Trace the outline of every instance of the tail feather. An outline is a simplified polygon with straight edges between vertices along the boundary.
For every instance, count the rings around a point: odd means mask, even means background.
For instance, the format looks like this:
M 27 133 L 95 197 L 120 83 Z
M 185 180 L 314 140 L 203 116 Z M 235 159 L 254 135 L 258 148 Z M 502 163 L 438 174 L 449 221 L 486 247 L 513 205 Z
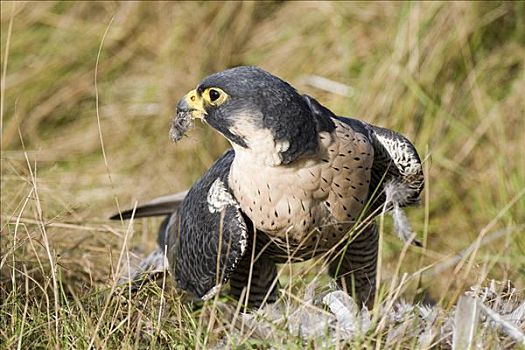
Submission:
M 188 192 L 188 191 L 178 193 L 157 198 L 138 207 L 126 210 L 120 213 L 116 213 L 109 218 L 112 220 L 125 220 L 135 218 L 170 215 L 171 214 L 178 209 Z

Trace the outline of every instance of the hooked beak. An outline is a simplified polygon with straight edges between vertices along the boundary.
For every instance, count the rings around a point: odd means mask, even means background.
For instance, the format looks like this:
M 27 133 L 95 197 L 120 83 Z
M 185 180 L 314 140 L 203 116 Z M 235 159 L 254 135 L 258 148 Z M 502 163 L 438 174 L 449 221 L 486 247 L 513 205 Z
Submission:
M 187 130 L 193 127 L 193 122 L 195 118 L 204 119 L 207 113 L 206 112 L 203 105 L 203 101 L 201 97 L 199 97 L 196 90 L 192 90 L 183 97 L 180 100 L 177 105 L 177 114 L 172 120 L 170 132 L 170 137 L 173 142 L 177 142 L 183 137 Z
M 195 89 L 186 94 L 185 96 L 181 98 L 177 105 L 177 115 L 182 114 L 188 114 L 189 112 L 191 118 L 194 119 L 199 118 L 203 119 L 206 114 L 203 104 L 203 99 L 198 95 Z

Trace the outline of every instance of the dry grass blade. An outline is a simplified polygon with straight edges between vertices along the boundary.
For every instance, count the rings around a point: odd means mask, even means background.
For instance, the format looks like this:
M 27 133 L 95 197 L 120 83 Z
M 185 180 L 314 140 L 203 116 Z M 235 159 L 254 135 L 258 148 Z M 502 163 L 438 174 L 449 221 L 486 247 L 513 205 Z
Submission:
M 307 85 L 309 85 L 316 88 L 330 93 L 348 97 L 351 97 L 354 93 L 353 89 L 349 86 L 345 84 L 320 76 L 316 75 L 308 75 L 300 78 L 298 82 Z

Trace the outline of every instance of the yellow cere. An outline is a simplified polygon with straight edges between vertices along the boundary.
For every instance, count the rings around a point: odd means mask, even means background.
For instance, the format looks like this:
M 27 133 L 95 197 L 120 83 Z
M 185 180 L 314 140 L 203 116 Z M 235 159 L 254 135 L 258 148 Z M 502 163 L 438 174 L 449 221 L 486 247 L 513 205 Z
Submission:
M 192 108 L 192 113 L 191 111 L 192 118 L 203 118 L 207 114 L 206 110 L 206 106 L 218 106 L 224 103 L 229 97 L 222 89 L 215 87 L 211 87 L 205 89 L 200 95 L 196 89 L 189 91 L 184 98 L 185 98 L 188 105 Z

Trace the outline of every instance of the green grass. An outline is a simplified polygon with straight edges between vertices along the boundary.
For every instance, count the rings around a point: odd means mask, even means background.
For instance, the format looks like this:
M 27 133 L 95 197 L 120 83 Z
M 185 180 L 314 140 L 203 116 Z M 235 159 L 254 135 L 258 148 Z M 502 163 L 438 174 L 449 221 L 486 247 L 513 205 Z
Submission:
M 258 65 L 291 82 L 302 92 L 312 95 L 338 114 L 352 116 L 402 132 L 412 140 L 425 160 L 427 186 L 421 207 L 407 212 L 426 248 L 409 248 L 405 255 L 402 244 L 390 231 L 390 221 L 386 219 L 381 268 L 385 293 L 400 287 L 401 295 L 409 300 L 426 295 L 448 309 L 467 288 L 493 280 L 511 280 L 518 289 L 525 289 L 525 2 L 458 3 L 332 3 L 326 2 L 226 3 L 2 2 L 1 25 L 2 109 L 1 234 L 1 348 L 178 348 L 206 348 L 230 332 L 227 313 L 210 323 L 215 303 L 196 308 L 183 303 L 171 287 L 164 291 L 150 283 L 131 298 L 127 288 L 114 288 L 119 258 L 130 252 L 143 256 L 154 248 L 158 219 L 138 221 L 132 227 L 106 220 L 111 213 L 152 197 L 187 189 L 229 145 L 220 135 L 201 124 L 184 141 L 174 146 L 168 139 L 169 121 L 179 97 L 210 73 L 241 64 Z M 305 75 L 316 74 L 348 85 L 352 92 L 349 97 L 331 93 L 304 83 Z M 476 241 L 505 228 L 509 232 L 443 268 L 438 268 Z M 297 267 L 281 279 L 301 294 L 303 268 Z M 381 329 L 349 344 L 350 348 L 372 347 L 381 341 Z M 281 346 L 300 349 L 302 342 L 298 337 L 277 329 Z M 102 46 L 97 75 L 101 135 L 97 124 L 95 80 L 96 59 L 106 28 L 108 33 Z M 256 337 L 251 337 L 252 347 L 264 347 Z M 407 283 L 399 284 L 399 274 L 411 277 Z M 321 348 L 323 343 L 314 341 L 306 347 Z M 107 161 L 102 156 L 101 136 Z

